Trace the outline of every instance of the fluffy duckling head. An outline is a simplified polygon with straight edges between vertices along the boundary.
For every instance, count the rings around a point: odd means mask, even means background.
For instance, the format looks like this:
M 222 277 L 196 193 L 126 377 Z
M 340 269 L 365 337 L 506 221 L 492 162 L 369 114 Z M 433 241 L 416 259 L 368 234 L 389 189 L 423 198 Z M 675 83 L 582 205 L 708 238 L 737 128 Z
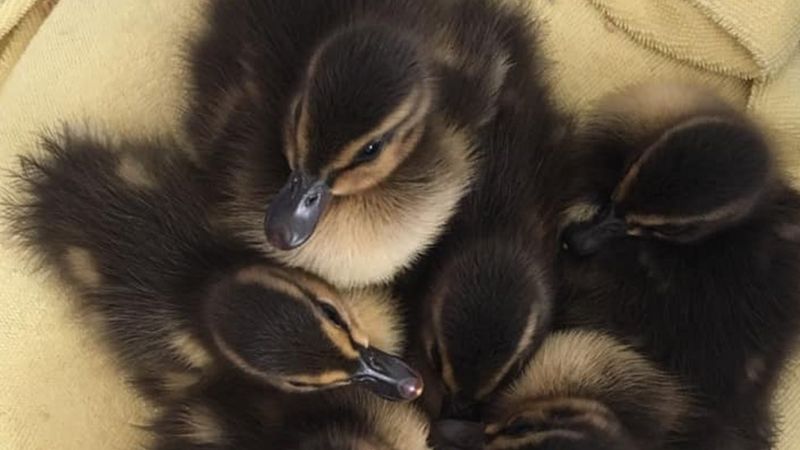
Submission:
M 475 420 L 485 399 L 520 370 L 549 328 L 551 301 L 551 292 L 549 274 L 530 254 L 504 240 L 486 240 L 466 248 L 442 266 L 425 302 L 430 309 L 428 322 L 423 331 L 423 339 L 429 366 L 442 385 L 441 419 Z
M 413 37 L 377 24 L 366 23 L 353 25 L 337 32 L 316 49 L 306 69 L 305 78 L 291 104 L 284 128 L 285 153 L 292 171 L 289 179 L 268 208 L 265 223 L 266 236 L 272 245 L 279 249 L 287 250 L 299 247 L 309 239 L 333 197 L 355 195 L 373 187 L 391 175 L 416 148 L 426 128 L 426 118 L 433 104 L 433 90 L 426 64 Z
M 598 331 L 569 330 L 549 336 L 522 375 L 486 409 L 486 450 L 534 450 L 538 449 L 601 450 L 632 450 L 642 448 L 661 448 L 660 444 L 674 437 L 673 433 L 680 431 L 691 410 L 688 398 L 677 382 L 639 354 L 613 338 Z
M 587 177 L 592 185 L 568 206 L 563 235 L 564 246 L 578 254 L 591 254 L 612 238 L 628 236 L 657 239 L 674 243 L 693 243 L 740 222 L 756 209 L 773 179 L 773 159 L 766 140 L 758 127 L 715 96 L 699 89 L 680 85 L 636 86 L 610 97 L 601 103 L 593 123 L 589 125 L 581 151 L 595 152 Z
M 372 345 L 367 330 L 354 310 L 335 290 L 321 280 L 302 272 L 263 265 L 246 267 L 214 284 L 206 304 L 205 315 L 212 340 L 221 357 L 248 374 L 286 391 L 313 391 L 351 384 L 360 385 L 386 398 L 394 400 L 412 400 L 422 393 L 422 381 L 419 375 L 400 359 Z M 357 306 L 361 311 L 370 310 L 364 304 L 367 300 L 361 295 Z M 382 322 L 386 330 L 396 327 L 396 322 Z M 372 321 L 381 320 L 381 316 L 373 314 Z M 382 342 L 394 342 L 385 337 Z

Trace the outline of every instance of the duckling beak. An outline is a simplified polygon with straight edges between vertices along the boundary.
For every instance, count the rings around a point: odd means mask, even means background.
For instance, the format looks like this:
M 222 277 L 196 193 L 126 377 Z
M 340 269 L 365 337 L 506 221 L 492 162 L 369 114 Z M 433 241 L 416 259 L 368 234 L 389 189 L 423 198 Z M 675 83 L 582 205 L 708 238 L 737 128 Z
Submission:
M 587 256 L 596 252 L 608 241 L 615 238 L 621 237 L 626 235 L 627 227 L 624 221 L 616 213 L 614 207 L 607 207 L 602 211 L 591 221 L 572 224 L 565 229 L 562 236 L 562 242 L 565 249 L 580 256 Z
M 374 348 L 361 349 L 359 368 L 351 381 L 362 386 L 385 399 L 395 401 L 407 401 L 414 400 L 422 394 L 423 388 L 423 381 L 419 374 L 398 358 Z
M 291 250 L 304 244 L 312 235 L 331 197 L 330 188 L 324 180 L 315 180 L 299 172 L 293 172 L 288 181 L 279 192 L 267 209 L 264 226 L 266 236 L 270 244 L 281 250 Z

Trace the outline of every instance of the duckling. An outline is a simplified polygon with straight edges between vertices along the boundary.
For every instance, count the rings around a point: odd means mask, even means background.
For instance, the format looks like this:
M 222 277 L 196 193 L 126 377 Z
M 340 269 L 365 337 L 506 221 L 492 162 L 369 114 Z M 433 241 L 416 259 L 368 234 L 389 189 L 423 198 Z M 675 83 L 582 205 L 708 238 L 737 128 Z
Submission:
M 150 448 L 154 450 L 225 450 L 229 449 L 244 450 L 431 450 L 427 443 L 428 425 L 423 415 L 411 404 L 390 402 L 351 388 L 307 394 L 288 394 L 245 383 L 240 380 L 222 377 L 213 380 L 170 404 L 151 426 L 155 436 L 155 442 Z
M 598 331 L 573 329 L 549 335 L 522 375 L 487 408 L 485 446 L 487 450 L 581 449 L 616 450 L 661 449 L 670 444 L 670 437 L 683 428 L 693 415 L 692 399 L 678 380 L 664 372 L 646 358 L 610 335 Z
M 421 394 L 421 380 L 407 364 L 370 343 L 372 335 L 383 349 L 397 353 L 402 350 L 402 325 L 393 300 L 377 289 L 362 289 L 343 296 L 321 279 L 298 270 L 282 268 L 241 244 L 213 233 L 202 198 L 198 193 L 203 180 L 196 177 L 184 153 L 172 152 L 167 144 L 140 142 L 107 143 L 66 132 L 62 139 L 45 141 L 46 155 L 23 157 L 19 181 L 24 194 L 12 211 L 16 232 L 49 268 L 56 269 L 79 294 L 84 311 L 98 320 L 99 327 L 130 373 L 144 390 L 159 398 L 181 390 L 221 366 L 232 366 L 270 385 L 292 391 L 323 389 L 352 383 L 363 385 L 384 397 L 409 400 Z
M 512 57 L 523 44 L 515 37 L 516 29 L 526 25 L 505 1 L 424 0 L 324 1 L 249 0 L 212 2 L 206 32 L 188 51 L 193 96 L 185 123 L 197 154 L 213 176 L 209 184 L 216 192 L 215 223 L 284 264 L 308 270 L 343 288 L 385 282 L 414 262 L 440 235 L 478 169 L 474 161 L 484 153 L 476 137 L 495 114 L 499 93 L 511 69 L 529 67 L 524 60 Z
M 774 156 L 764 132 L 751 120 L 703 89 L 674 84 L 634 86 L 604 100 L 581 136 L 579 147 L 562 178 L 571 182 L 563 209 L 562 238 L 566 250 L 559 255 L 559 306 L 555 320 L 560 328 L 579 326 L 599 328 L 619 337 L 699 392 L 708 417 L 695 423 L 688 438 L 698 449 L 768 449 L 773 438 L 770 403 L 775 384 L 800 327 L 799 243 L 800 197 L 777 169 Z
M 525 60 L 532 64 L 528 69 L 510 74 L 503 88 L 495 119 L 479 141 L 488 156 L 481 163 L 481 172 L 441 239 L 409 277 L 410 281 L 401 281 L 399 285 L 404 297 L 410 299 L 418 315 L 419 357 L 428 367 L 422 370 L 428 373 L 426 405 L 436 419 L 476 420 L 484 400 L 516 376 L 548 331 L 554 284 L 551 271 L 557 247 L 551 200 L 542 194 L 548 170 L 561 143 L 568 135 L 569 124 L 554 107 L 543 84 L 537 78 L 535 52 L 531 47 Z M 518 30 L 521 42 L 531 42 L 529 31 Z

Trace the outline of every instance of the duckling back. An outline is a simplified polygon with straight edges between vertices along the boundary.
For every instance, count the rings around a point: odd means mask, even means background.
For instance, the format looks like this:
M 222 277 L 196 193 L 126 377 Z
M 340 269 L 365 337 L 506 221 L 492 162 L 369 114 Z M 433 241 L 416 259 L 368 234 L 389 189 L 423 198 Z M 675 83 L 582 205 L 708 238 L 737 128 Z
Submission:
M 168 143 L 146 142 L 126 142 L 117 146 L 66 131 L 60 139 L 46 139 L 42 156 L 23 157 L 19 178 L 21 196 L 12 207 L 14 232 L 48 270 L 55 270 L 76 291 L 86 318 L 98 326 L 125 365 L 136 369 L 136 373 L 183 371 L 207 364 L 211 357 L 199 342 L 193 323 L 197 320 L 199 291 L 217 271 L 248 261 L 252 255 L 242 246 L 213 234 L 203 203 L 202 178 L 194 171 L 190 160 Z

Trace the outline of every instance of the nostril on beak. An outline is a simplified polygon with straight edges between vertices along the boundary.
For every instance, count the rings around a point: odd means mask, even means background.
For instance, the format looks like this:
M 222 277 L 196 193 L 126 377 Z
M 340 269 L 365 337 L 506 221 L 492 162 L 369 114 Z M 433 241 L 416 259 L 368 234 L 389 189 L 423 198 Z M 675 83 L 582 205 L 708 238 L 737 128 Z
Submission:
M 320 196 L 318 193 L 313 193 L 306 197 L 304 203 L 306 207 L 311 207 L 318 203 Z

